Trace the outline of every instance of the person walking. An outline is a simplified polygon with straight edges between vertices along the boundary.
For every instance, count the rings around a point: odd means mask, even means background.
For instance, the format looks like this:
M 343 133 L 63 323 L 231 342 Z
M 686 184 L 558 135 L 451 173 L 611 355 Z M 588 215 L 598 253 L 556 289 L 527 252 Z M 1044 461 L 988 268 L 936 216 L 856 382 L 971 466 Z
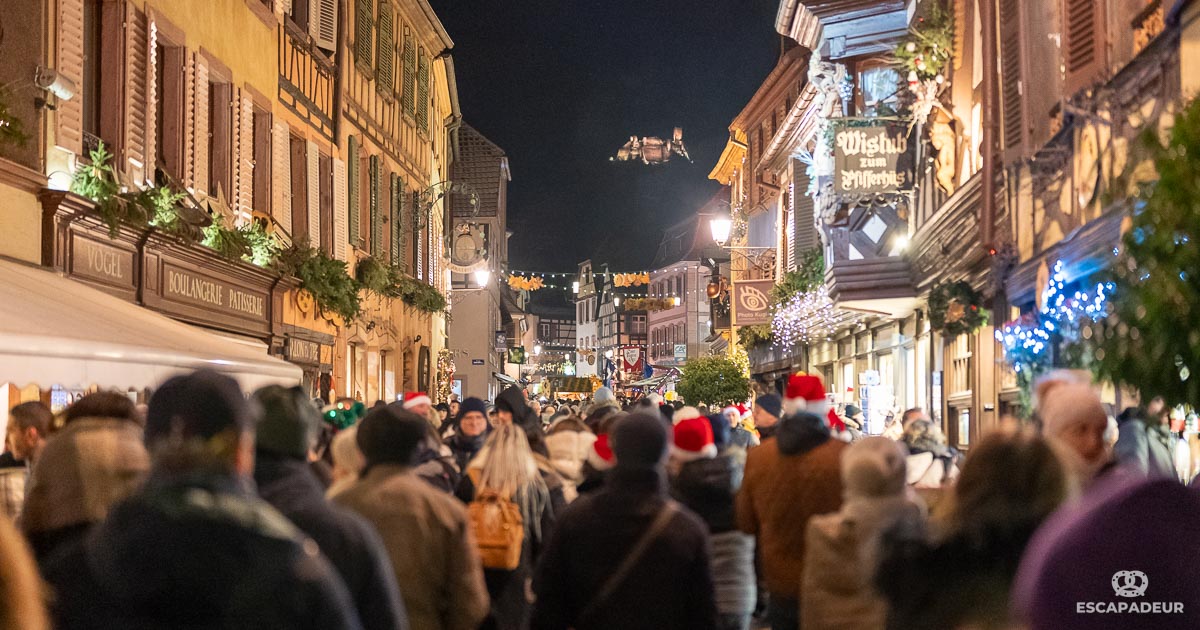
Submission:
M 64 415 L 65 427 L 48 439 L 34 467 L 20 527 L 28 538 L 37 558 L 43 561 L 64 544 L 82 537 L 91 526 L 104 520 L 111 507 L 137 490 L 150 470 L 150 457 L 143 443 L 135 405 L 127 396 L 114 392 L 97 392 L 86 396 L 67 408 Z
M 1108 415 L 1087 373 L 1079 374 L 1073 371 L 1055 371 L 1044 377 L 1035 385 L 1036 399 L 1036 414 L 1042 424 L 1042 433 L 1065 465 L 1074 488 L 1085 491 L 1112 460 L 1112 455 L 1104 438 L 1108 425 Z
M 798 628 L 805 544 L 805 529 L 811 516 L 835 512 L 841 507 L 842 493 L 839 459 L 847 443 L 832 439 L 825 417 L 827 409 L 824 387 L 819 377 L 808 375 L 792 375 L 786 389 L 785 416 L 781 419 L 775 436 L 766 439 L 748 453 L 744 480 L 736 499 L 737 523 L 743 532 L 757 537 L 759 555 L 768 593 L 768 616 L 773 630 L 794 630 Z
M 905 450 L 902 445 L 884 437 L 867 437 L 845 449 L 841 462 L 842 483 L 845 493 L 843 504 L 837 513 L 811 517 L 807 529 L 801 605 L 801 627 L 807 630 L 885 630 L 887 618 L 887 604 L 874 588 L 873 580 L 879 556 L 880 539 L 883 533 L 897 526 L 920 532 L 924 522 L 924 510 L 906 490 Z
M 326 496 L 331 498 L 358 480 L 365 465 L 365 461 L 356 441 L 357 433 L 357 426 L 352 426 L 338 432 L 333 438 L 329 447 L 329 452 L 332 460 L 331 473 L 331 484 L 325 492 Z
M 487 420 L 487 405 L 483 400 L 473 397 L 468 397 L 459 406 L 459 415 L 453 419 L 453 435 L 446 439 L 446 444 L 450 449 L 453 455 L 455 463 L 459 471 L 465 471 L 469 463 L 482 448 L 491 428 Z
M 358 426 L 357 440 L 367 463 L 360 480 L 333 498 L 334 502 L 352 510 L 373 524 L 385 544 L 412 630 L 475 630 L 488 612 L 488 598 L 478 552 L 470 532 L 465 508 L 452 496 L 433 487 L 413 472 L 420 444 L 428 432 L 428 422 L 422 417 L 391 405 L 371 411 Z
M 1047 441 L 1029 429 L 993 432 L 972 449 L 950 494 L 945 500 L 945 516 L 932 522 L 932 538 L 919 530 L 900 529 L 885 535 L 875 585 L 889 604 L 888 627 L 916 630 L 954 628 L 1005 629 L 1013 627 L 1009 614 L 1009 592 L 1020 561 L 1033 532 L 1067 499 L 1069 490 L 1068 473 Z
M 664 463 L 668 445 L 667 427 L 658 416 L 634 413 L 619 420 L 610 432 L 616 463 L 602 489 L 581 497 L 563 510 L 535 571 L 533 590 L 536 595 L 531 626 L 537 630 L 594 630 L 619 628 L 623 630 L 715 630 L 716 612 L 709 558 L 706 527 L 698 517 L 666 496 Z
M 493 497 L 498 501 L 514 503 L 519 509 L 524 531 L 517 566 L 511 569 L 484 566 L 484 575 L 491 603 L 490 613 L 482 628 L 486 630 L 521 630 L 529 627 L 530 605 L 527 595 L 534 565 L 553 527 L 554 516 L 549 489 L 540 472 L 523 430 L 513 425 L 502 425 L 490 434 L 484 447 L 468 465 L 466 472 L 472 483 L 469 490 L 472 496 L 460 497 L 469 504 Z
M 33 467 L 46 442 L 53 419 L 50 409 L 39 401 L 29 401 L 15 406 L 10 410 L 6 432 L 6 442 L 15 460 L 24 462 L 24 470 L 20 503 L 22 504 L 30 488 Z M 11 496 L 6 499 L 10 512 L 17 503 L 15 496 Z M 21 508 L 13 516 L 19 521 Z
M 257 433 L 254 477 L 260 496 L 316 542 L 321 552 L 337 570 L 347 586 L 365 630 L 391 630 L 408 628 L 407 619 L 386 551 L 372 526 L 353 512 L 330 504 L 306 460 L 321 421 L 318 411 L 308 402 L 307 396 L 300 387 L 287 388 L 271 385 L 258 390 L 253 397 L 263 412 L 257 427 Z
M 1116 462 L 1125 469 L 1132 471 L 1142 476 L 1178 479 L 1178 474 L 1175 468 L 1173 438 L 1164 423 L 1160 408 L 1156 414 L 1153 405 L 1162 406 L 1161 398 L 1151 402 L 1151 409 L 1147 410 L 1131 407 L 1124 410 L 1118 418 L 1118 438 L 1113 449 Z
M 728 448 L 729 425 L 724 415 L 715 415 L 710 418 L 699 416 L 697 410 L 685 407 L 681 414 L 689 410 L 697 415 L 685 418 L 674 426 L 669 467 L 671 495 L 697 514 L 707 525 L 711 547 L 711 565 L 718 615 L 718 627 L 722 630 L 747 630 L 755 604 L 757 591 L 754 567 L 754 538 L 736 529 L 734 499 L 742 481 L 744 466 L 744 451 L 739 447 Z
M 54 624 L 59 630 L 82 628 L 176 628 L 180 627 L 237 628 L 359 629 L 360 623 L 344 583 L 311 540 L 251 490 L 256 412 L 232 379 L 205 369 L 165 381 L 150 400 L 144 438 L 152 459 L 151 473 L 140 490 L 111 509 L 106 519 L 87 536 L 58 551 L 45 567 L 44 576 L 57 595 L 52 601 Z
M 569 502 L 577 496 L 577 485 L 583 481 L 583 466 L 590 453 L 597 436 L 589 430 L 583 420 L 576 416 L 566 416 L 560 418 L 550 427 L 545 440 L 550 463 L 563 480 L 564 493 Z

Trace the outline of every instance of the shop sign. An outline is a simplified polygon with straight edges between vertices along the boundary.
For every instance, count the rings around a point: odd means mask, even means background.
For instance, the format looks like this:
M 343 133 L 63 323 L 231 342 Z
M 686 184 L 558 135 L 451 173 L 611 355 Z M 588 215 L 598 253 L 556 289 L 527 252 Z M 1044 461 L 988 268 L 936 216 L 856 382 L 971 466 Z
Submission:
M 734 326 L 747 326 L 769 324 L 772 320 L 769 295 L 775 280 L 766 279 L 764 280 L 737 280 L 733 281 L 732 300 L 733 304 L 732 313 Z
M 321 346 L 317 343 L 292 337 L 289 337 L 287 345 L 287 359 L 292 362 L 306 364 L 319 364 L 321 361 Z
M 133 265 L 134 253 L 97 242 L 78 233 L 71 233 L 72 254 L 70 274 L 120 288 L 134 288 Z
M 527 361 L 524 347 L 515 347 L 513 348 L 508 348 L 507 353 L 507 363 L 523 364 Z
M 505 330 L 495 331 L 494 342 L 494 349 L 498 352 L 504 352 L 507 346 L 507 338 Z
M 907 120 L 878 120 L 859 118 L 845 118 L 835 121 L 834 142 L 834 191 L 840 195 L 866 195 L 892 193 L 912 190 L 914 181 L 914 142 L 910 143 L 910 128 Z
M 682 362 L 686 360 L 687 356 L 687 344 L 674 344 L 673 352 L 674 358 L 676 362 Z
M 238 287 L 218 279 L 167 264 L 163 268 L 164 272 L 162 289 L 164 297 L 226 311 L 235 315 L 260 319 L 266 316 L 266 294 Z

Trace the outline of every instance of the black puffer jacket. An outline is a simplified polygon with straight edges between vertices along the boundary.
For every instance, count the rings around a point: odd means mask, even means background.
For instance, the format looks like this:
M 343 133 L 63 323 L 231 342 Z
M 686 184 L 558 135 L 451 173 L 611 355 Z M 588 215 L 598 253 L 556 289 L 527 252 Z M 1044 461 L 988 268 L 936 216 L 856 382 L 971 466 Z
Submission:
M 734 498 L 741 485 L 745 465 L 728 454 L 723 454 L 713 458 L 706 458 L 684 463 L 676 474 L 671 479 L 671 495 L 692 510 L 705 521 L 711 533 L 716 534 L 736 529 Z

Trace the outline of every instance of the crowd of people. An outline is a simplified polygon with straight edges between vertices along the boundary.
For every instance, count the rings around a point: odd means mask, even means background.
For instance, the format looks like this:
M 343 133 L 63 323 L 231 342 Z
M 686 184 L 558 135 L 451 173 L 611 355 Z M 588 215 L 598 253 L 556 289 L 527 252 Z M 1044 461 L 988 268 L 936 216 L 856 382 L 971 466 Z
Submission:
M 518 387 L 505 390 L 490 404 L 474 397 L 437 405 L 420 391 L 370 408 L 346 399 L 323 411 L 298 388 L 267 386 L 247 398 L 231 378 L 203 370 L 169 379 L 140 410 L 123 393 L 93 392 L 56 416 L 39 401 L 11 408 L 0 485 L 8 518 L 0 518 L 0 628 L 303 628 L 741 630 L 766 625 L 773 629 L 1070 628 L 1200 627 L 1200 589 L 1191 577 L 1200 546 L 1187 532 L 1200 523 L 1200 493 L 1181 483 L 1164 438 L 1168 414 L 1159 400 L 1111 418 L 1093 384 L 1073 373 L 1052 374 L 1037 385 L 1034 422 L 1001 426 L 963 455 L 948 446 L 935 423 L 917 408 L 887 420 L 881 436 L 866 436 L 860 408 L 830 409 L 819 377 L 794 374 L 782 394 L 764 393 L 750 404 L 710 408 L 668 403 L 654 395 L 626 403 L 603 387 L 587 403 L 530 400 Z M 1086 613 L 1113 600 L 1120 575 L 1168 611 L 1143 615 Z

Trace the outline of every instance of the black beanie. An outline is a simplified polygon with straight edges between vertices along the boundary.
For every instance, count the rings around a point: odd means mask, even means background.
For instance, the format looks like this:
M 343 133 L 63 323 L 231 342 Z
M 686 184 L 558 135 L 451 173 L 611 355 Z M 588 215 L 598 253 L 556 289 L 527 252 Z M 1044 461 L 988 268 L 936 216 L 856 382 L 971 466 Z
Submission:
M 486 419 L 487 415 L 487 404 L 482 400 L 476 397 L 468 397 L 460 403 L 459 412 L 454 422 L 461 422 L 461 420 L 468 412 L 480 412 Z
M 262 408 L 262 416 L 257 425 L 256 446 L 257 450 L 301 459 L 305 458 L 315 441 L 321 419 L 319 411 L 309 400 L 302 388 L 295 386 L 288 388 L 278 385 L 271 385 L 258 389 L 252 397 Z
M 145 445 L 152 447 L 173 434 L 185 439 L 196 438 L 207 440 L 227 430 L 253 431 L 257 413 L 257 406 L 247 401 L 236 381 L 229 377 L 210 370 L 200 370 L 189 374 L 173 377 L 162 384 L 152 396 L 148 406 L 144 436 Z
M 356 440 L 368 467 L 380 464 L 397 464 L 407 466 L 414 464 L 420 442 L 426 437 L 428 429 L 428 421 L 412 412 L 401 409 L 396 405 L 388 405 L 383 407 L 372 409 L 358 425 Z
M 664 422 L 657 416 L 639 412 L 618 420 L 610 432 L 610 443 L 618 468 L 654 468 L 662 464 L 666 455 L 668 443 L 667 432 Z

